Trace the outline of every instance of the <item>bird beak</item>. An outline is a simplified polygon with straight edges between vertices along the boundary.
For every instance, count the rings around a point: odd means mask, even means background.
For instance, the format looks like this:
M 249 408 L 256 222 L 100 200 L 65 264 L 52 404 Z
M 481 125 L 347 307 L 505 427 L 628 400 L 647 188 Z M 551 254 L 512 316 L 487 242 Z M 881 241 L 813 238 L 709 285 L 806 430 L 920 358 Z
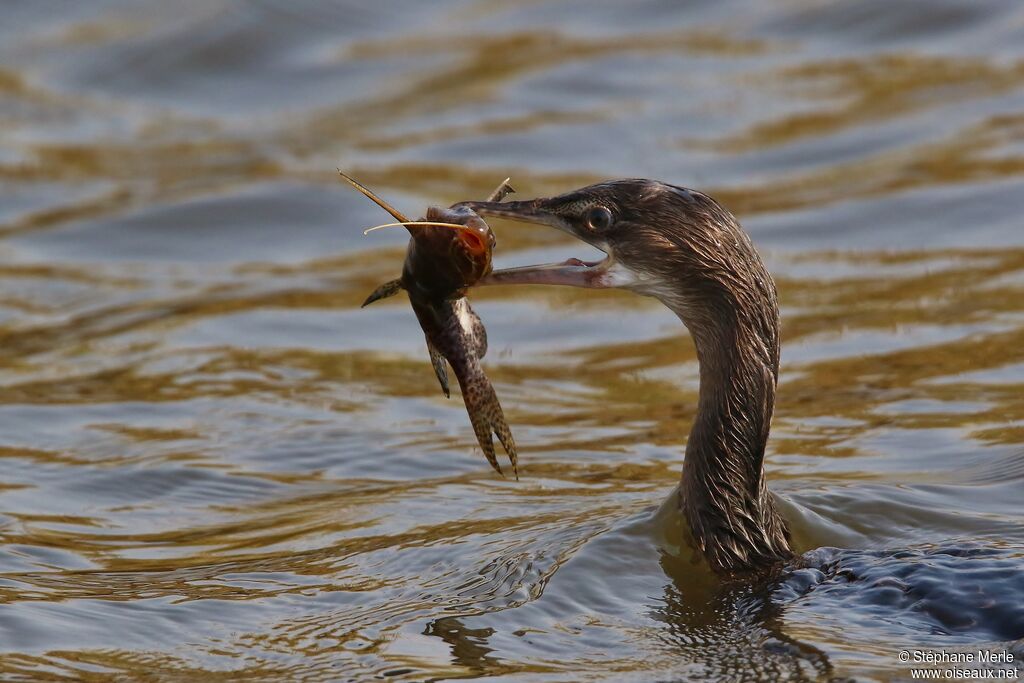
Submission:
M 591 288 L 605 288 L 625 285 L 617 280 L 614 260 L 610 255 L 601 261 L 588 262 L 573 258 L 562 263 L 520 267 L 492 271 L 488 276 L 479 281 L 477 285 L 514 284 L 530 284 L 561 285 Z M 562 231 L 604 250 L 602 245 L 592 243 L 579 235 L 569 222 L 547 208 L 551 201 L 546 199 L 505 202 L 487 202 L 469 201 L 460 203 L 485 217 L 500 217 L 522 222 L 550 226 Z
M 550 226 L 569 233 L 574 234 L 567 222 L 558 215 L 547 208 L 551 200 L 541 199 L 534 200 L 502 202 L 469 201 L 460 203 L 456 206 L 464 206 L 483 216 L 506 218 L 520 222 L 531 223 Z

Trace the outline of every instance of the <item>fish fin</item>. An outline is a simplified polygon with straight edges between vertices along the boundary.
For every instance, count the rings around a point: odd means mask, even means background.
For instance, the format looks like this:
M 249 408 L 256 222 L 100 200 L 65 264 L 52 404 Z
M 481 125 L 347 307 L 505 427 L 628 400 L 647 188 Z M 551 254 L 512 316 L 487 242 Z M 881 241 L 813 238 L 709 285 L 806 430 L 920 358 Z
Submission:
M 518 468 L 518 462 L 516 445 L 513 436 L 495 396 L 495 404 L 497 408 L 497 420 L 492 424 L 494 431 L 506 452 L 512 465 L 514 475 L 516 480 L 519 481 Z
M 487 201 L 492 202 L 501 202 L 508 194 L 515 193 L 515 189 L 510 184 L 510 178 L 506 178 L 488 197 Z
M 474 359 L 468 363 L 453 365 L 462 390 L 463 398 L 478 442 L 492 468 L 500 474 L 504 474 L 497 460 L 492 435 L 496 433 L 509 458 L 518 481 L 517 453 L 515 443 L 492 385 L 480 366 L 478 360 Z
M 477 414 L 470 414 L 471 421 L 480 446 L 488 462 L 495 471 L 502 476 L 505 476 L 497 460 L 489 421 L 481 415 Z
M 474 331 L 476 337 L 478 358 L 482 359 L 486 355 L 488 348 L 488 342 L 486 330 L 477 317 L 477 324 Z
M 394 279 L 383 284 L 376 288 L 367 298 L 360 307 L 365 307 L 378 300 L 392 296 L 402 289 L 404 289 L 400 279 Z
M 445 359 L 433 344 L 427 338 L 427 346 L 433 368 L 446 398 L 450 398 L 450 389 Z

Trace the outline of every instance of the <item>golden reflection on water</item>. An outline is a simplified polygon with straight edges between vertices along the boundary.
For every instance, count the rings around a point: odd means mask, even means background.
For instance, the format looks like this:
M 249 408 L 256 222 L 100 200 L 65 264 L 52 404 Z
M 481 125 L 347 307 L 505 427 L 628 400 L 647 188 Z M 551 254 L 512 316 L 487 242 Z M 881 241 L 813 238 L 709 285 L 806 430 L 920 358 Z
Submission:
M 622 293 L 537 288 L 481 289 L 470 296 L 492 335 L 487 365 L 522 451 L 523 482 L 494 479 L 477 451 L 460 401 L 440 396 L 413 315 L 401 296 L 359 311 L 366 293 L 401 269 L 402 238 L 359 238 L 378 211 L 337 183 L 336 165 L 409 208 L 482 196 L 508 174 L 522 197 L 548 195 L 617 175 L 653 175 L 708 191 L 741 216 L 768 257 L 782 303 L 784 358 L 767 464 L 773 486 L 791 501 L 801 546 L 904 547 L 969 537 L 1013 550 L 1024 544 L 1014 491 L 1024 473 L 1024 258 L 1019 221 L 1022 61 L 1014 55 L 944 53 L 866 42 L 836 58 L 785 32 L 792 7 L 744 24 L 637 15 L 614 32 L 557 28 L 548 3 L 531 3 L 524 28 L 500 4 L 485 2 L 445 14 L 453 28 L 424 31 L 379 18 L 379 32 L 319 36 L 315 24 L 336 21 L 328 7 L 185 9 L 181 26 L 134 13 L 68 19 L 15 42 L 0 72 L 0 284 L 0 627 L 11 636 L 0 660 L 4 677 L 167 677 L 337 680 L 338 676 L 550 678 L 660 673 L 691 677 L 720 673 L 725 652 L 750 676 L 774 677 L 759 648 L 765 637 L 791 644 L 818 673 L 893 674 L 879 632 L 850 630 L 850 640 L 875 647 L 866 665 L 812 626 L 770 605 L 730 612 L 749 597 L 740 586 L 723 589 L 680 550 L 670 507 L 652 515 L 678 480 L 681 454 L 697 402 L 695 350 L 676 319 L 658 304 Z M 558 234 L 496 221 L 499 262 L 572 249 Z M 905 227 L 906 201 L 925 207 L 955 193 L 970 219 L 936 208 L 928 235 Z M 883 246 L 854 207 L 897 236 Z M 211 50 L 222 43 L 242 57 L 226 66 Z
M 982 58 L 953 58 L 906 54 L 882 54 L 869 58 L 835 60 L 783 68 L 771 78 L 814 99 L 836 103 L 823 111 L 792 115 L 766 124 L 756 126 L 741 136 L 711 143 L 725 150 L 739 152 L 792 143 L 797 140 L 831 134 L 889 116 L 927 109 L 947 100 L 951 91 L 956 91 L 957 97 L 969 99 L 1017 89 L 1024 83 L 1024 62 L 1014 61 L 1008 63 Z M 750 84 L 756 86 L 763 78 L 750 78 Z

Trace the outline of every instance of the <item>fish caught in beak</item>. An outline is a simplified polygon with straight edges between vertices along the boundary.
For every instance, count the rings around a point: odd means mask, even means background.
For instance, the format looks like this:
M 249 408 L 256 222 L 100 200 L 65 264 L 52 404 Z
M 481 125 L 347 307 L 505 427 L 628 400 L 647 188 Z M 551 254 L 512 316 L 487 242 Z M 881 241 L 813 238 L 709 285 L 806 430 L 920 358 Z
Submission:
M 500 474 L 504 475 L 497 459 L 493 436 L 497 437 L 509 458 L 514 476 L 518 479 L 517 448 L 495 392 L 480 363 L 487 351 L 487 337 L 485 328 L 465 297 L 466 291 L 491 271 L 491 253 L 497 242 L 487 224 L 468 207 L 456 205 L 448 209 L 428 207 L 425 219 L 412 221 L 358 182 L 338 170 L 349 184 L 389 213 L 397 222 L 371 227 L 364 234 L 383 228 L 405 226 L 410 235 L 401 277 L 382 284 L 368 296 L 363 307 L 405 290 L 425 336 L 428 351 L 435 374 L 446 397 L 451 396 L 447 368 L 451 366 L 457 378 L 474 432 L 488 462 Z M 487 203 L 497 203 L 513 190 L 507 178 L 490 195 Z
M 483 285 L 510 284 L 562 285 L 589 288 L 627 287 L 634 278 L 623 277 L 624 271 L 616 262 L 601 230 L 610 226 L 612 219 L 609 209 L 584 197 L 564 195 L 556 198 L 501 203 L 468 201 L 461 204 L 483 216 L 504 218 L 520 222 L 544 225 L 558 229 L 605 252 L 607 257 L 596 261 L 586 261 L 576 258 L 557 263 L 494 270 L 477 284 Z

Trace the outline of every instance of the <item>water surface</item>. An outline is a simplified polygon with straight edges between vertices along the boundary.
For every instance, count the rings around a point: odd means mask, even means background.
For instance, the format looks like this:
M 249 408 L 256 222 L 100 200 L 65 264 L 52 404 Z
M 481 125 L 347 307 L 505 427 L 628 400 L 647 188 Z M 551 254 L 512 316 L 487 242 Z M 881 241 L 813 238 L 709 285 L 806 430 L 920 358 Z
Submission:
M 68 2 L 8 1 L 0 12 L 0 673 L 6 679 L 427 680 L 811 680 L 847 676 L 884 681 L 908 675 L 895 656 L 901 648 L 1015 648 L 1021 661 L 1024 618 L 1024 9 L 1016 2 L 539 2 L 331 3 L 309 2 Z M 400 270 L 401 231 L 359 234 L 387 216 L 336 180 L 340 165 L 406 210 L 482 196 L 508 174 L 522 196 L 550 195 L 609 177 L 648 176 L 709 191 L 737 214 L 768 261 L 782 297 L 783 364 L 766 468 L 804 550 L 816 565 L 772 586 L 717 582 L 678 551 L 670 497 L 696 404 L 697 368 L 693 345 L 669 310 L 627 294 L 548 288 L 489 288 L 471 296 L 491 338 L 487 365 L 521 449 L 521 481 L 497 479 L 480 454 L 460 400 L 441 397 L 411 310 L 399 297 L 360 311 L 365 294 Z M 495 221 L 500 266 L 589 254 L 553 231 Z

